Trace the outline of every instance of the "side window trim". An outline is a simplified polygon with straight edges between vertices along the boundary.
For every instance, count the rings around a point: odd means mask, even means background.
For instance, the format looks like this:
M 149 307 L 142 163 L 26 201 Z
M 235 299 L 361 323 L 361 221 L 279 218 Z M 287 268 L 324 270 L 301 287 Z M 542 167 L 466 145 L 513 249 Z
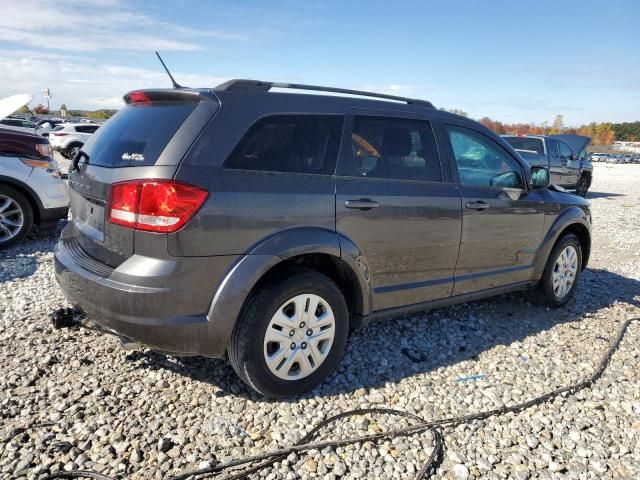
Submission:
M 525 166 L 506 149 L 482 132 L 468 125 L 464 125 L 451 122 L 444 122 L 438 126 L 441 128 L 442 138 L 445 143 L 450 165 L 457 185 L 464 186 L 461 180 L 458 169 L 457 163 L 448 133 L 447 128 L 450 127 L 465 129 L 469 130 L 478 135 L 486 139 L 496 146 L 500 150 L 518 166 L 523 185 L 520 189 L 523 190 L 528 190 L 528 178 L 525 171 Z M 504 189 L 505 187 L 474 185 L 473 188 Z
M 425 183 L 450 184 L 455 183 L 450 174 L 450 169 L 447 156 L 442 152 L 437 130 L 435 127 L 436 119 L 429 116 L 417 113 L 389 110 L 365 109 L 351 108 L 346 112 L 341 144 L 335 171 L 336 177 L 351 178 L 357 178 L 378 181 L 418 182 Z M 439 163 L 442 176 L 442 180 L 438 181 L 417 179 L 385 178 L 381 177 L 360 177 L 351 175 L 345 172 L 345 167 L 351 160 L 351 154 L 350 141 L 354 128 L 356 117 L 375 117 L 388 118 L 412 121 L 421 121 L 427 123 L 426 127 L 431 131 L 434 140 L 437 159 Z

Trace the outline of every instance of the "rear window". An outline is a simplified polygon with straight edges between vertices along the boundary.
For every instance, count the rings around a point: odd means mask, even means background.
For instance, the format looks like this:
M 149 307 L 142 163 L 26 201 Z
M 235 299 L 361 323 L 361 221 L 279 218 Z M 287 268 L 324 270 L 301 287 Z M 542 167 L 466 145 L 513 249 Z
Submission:
M 93 133 L 100 127 L 98 126 L 76 126 L 75 128 L 77 132 L 86 133 Z
M 544 153 L 544 147 L 543 140 L 539 138 L 521 137 L 504 137 L 504 140 L 508 142 L 514 149 L 528 151 L 543 155 Z
M 125 107 L 97 130 L 84 145 L 82 149 L 89 157 L 88 162 L 92 165 L 107 167 L 147 166 L 155 164 L 164 149 L 180 126 L 194 109 L 197 103 L 189 102 L 157 102 L 150 104 L 132 104 Z
M 343 121 L 343 116 L 313 115 L 273 115 L 257 121 L 246 134 L 224 164 L 225 168 L 280 172 L 322 174 L 332 174 L 335 167 Z

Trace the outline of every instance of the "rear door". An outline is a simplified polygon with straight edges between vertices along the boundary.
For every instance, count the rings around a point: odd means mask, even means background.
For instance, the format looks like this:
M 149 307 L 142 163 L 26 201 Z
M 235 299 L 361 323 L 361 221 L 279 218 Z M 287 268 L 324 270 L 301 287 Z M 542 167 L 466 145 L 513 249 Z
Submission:
M 444 128 L 448 152 L 457 169 L 463 214 L 460 252 L 454 275 L 455 284 L 453 295 L 459 295 L 530 280 L 533 270 L 533 261 L 542 234 L 544 222 L 544 203 L 540 190 L 527 190 L 523 166 L 504 148 L 491 138 L 480 131 L 464 126 L 446 124 Z
M 374 311 L 448 297 L 453 288 L 453 274 L 459 248 L 461 213 L 460 198 L 451 180 L 449 168 L 442 167 L 430 121 L 418 116 L 366 110 L 354 110 L 349 117 L 336 177 L 336 228 L 339 234 L 350 239 L 363 253 L 369 268 L 374 295 Z
M 145 97 L 144 101 L 130 103 L 123 108 L 93 135 L 88 138 L 70 171 L 69 177 L 71 218 L 78 231 L 78 241 L 83 249 L 95 258 L 111 266 L 117 266 L 134 253 L 135 230 L 110 223 L 106 219 L 106 212 L 111 186 L 117 182 L 146 178 L 172 178 L 180 161 L 201 130 L 218 108 L 218 103 L 213 101 L 202 101 L 198 95 L 188 95 L 183 93 L 171 96 Z

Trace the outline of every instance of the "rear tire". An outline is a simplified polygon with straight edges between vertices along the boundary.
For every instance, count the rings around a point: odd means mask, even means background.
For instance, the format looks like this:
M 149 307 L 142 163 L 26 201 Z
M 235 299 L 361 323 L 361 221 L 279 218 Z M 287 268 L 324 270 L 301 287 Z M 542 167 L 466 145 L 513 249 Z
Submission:
M 32 230 L 34 214 L 30 203 L 26 197 L 20 192 L 11 187 L 4 185 L 0 185 L 0 250 L 7 248 L 22 240 Z
M 576 194 L 582 197 L 586 197 L 590 184 L 589 179 L 586 175 L 582 175 L 580 178 L 576 187 Z
M 269 397 L 280 398 L 294 396 L 308 391 L 318 384 L 334 371 L 343 355 L 349 328 L 349 318 L 347 305 L 341 291 L 329 278 L 313 270 L 302 269 L 295 271 L 283 281 L 263 286 L 250 298 L 234 329 L 228 349 L 229 360 L 237 375 L 249 386 L 261 394 Z
M 77 143 L 71 145 L 67 147 L 66 152 L 66 157 L 71 160 L 75 157 L 82 147 L 82 144 L 77 144 Z
M 578 237 L 573 234 L 565 234 L 557 242 L 548 258 L 540 283 L 530 292 L 529 298 L 533 303 L 547 306 L 553 308 L 561 308 L 570 301 L 574 294 L 580 278 L 582 267 L 582 249 Z

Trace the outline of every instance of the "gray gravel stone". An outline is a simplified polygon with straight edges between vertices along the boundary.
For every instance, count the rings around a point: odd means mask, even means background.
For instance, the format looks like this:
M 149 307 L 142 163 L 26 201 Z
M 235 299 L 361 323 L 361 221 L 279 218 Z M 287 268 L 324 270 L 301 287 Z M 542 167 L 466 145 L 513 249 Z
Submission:
M 576 380 L 591 372 L 623 320 L 640 314 L 640 197 L 638 165 L 596 165 L 591 199 L 594 221 L 592 254 L 574 301 L 557 311 L 533 306 L 516 294 L 396 319 L 353 333 L 338 371 L 311 394 L 284 402 L 264 400 L 240 383 L 226 361 L 200 358 L 177 359 L 145 350 L 124 353 L 116 339 L 87 330 L 52 330 L 47 316 L 53 309 L 67 304 L 55 281 L 51 256 L 58 232 L 36 234 L 29 240 L 0 254 L 0 478 L 35 479 L 48 473 L 80 468 L 133 480 L 162 479 L 179 472 L 283 447 L 299 440 L 320 421 L 345 410 L 374 406 L 406 410 L 429 420 L 485 410 L 526 400 Z M 592 388 L 521 412 L 443 430 L 446 440 L 446 455 L 434 478 L 596 479 L 640 479 L 640 326 L 634 325 L 602 378 Z M 434 449 L 430 434 L 352 445 L 290 455 L 253 479 L 296 479 L 413 478 Z M 357 417 L 334 425 L 321 435 L 322 439 L 371 434 L 408 425 L 406 420 L 382 415 Z M 457 379 L 485 375 L 462 383 Z

